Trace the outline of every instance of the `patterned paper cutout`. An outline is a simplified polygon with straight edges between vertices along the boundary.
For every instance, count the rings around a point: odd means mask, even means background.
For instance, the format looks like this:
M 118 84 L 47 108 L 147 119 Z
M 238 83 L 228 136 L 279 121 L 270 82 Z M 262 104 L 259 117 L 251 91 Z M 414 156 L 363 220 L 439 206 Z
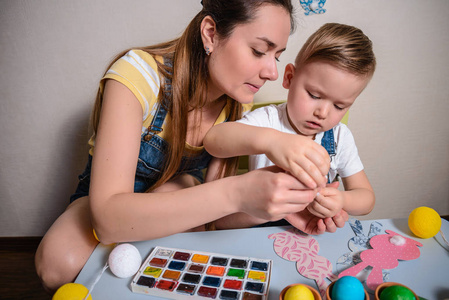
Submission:
M 326 1 L 327 0 L 300 0 L 300 4 L 304 10 L 305 12 L 303 13 L 307 16 L 311 14 L 322 14 L 326 12 L 326 11 L 323 7 Z
M 328 284 L 325 280 L 326 277 L 333 281 L 337 279 L 336 275 L 332 273 L 332 264 L 324 257 L 318 255 L 319 249 L 319 244 L 314 238 L 309 235 L 302 234 L 299 230 L 292 228 L 282 232 L 269 235 L 268 239 L 274 239 L 274 251 L 281 257 L 290 261 L 296 261 L 296 268 L 301 275 L 307 278 L 315 280 L 316 283 L 320 291 L 321 296 L 325 298 L 326 289 Z
M 412 239 L 404 237 L 390 230 L 386 230 L 387 234 L 376 235 L 370 239 L 370 244 L 373 249 L 369 249 L 362 252 L 360 255 L 361 262 L 351 267 L 340 273 L 338 277 L 347 276 L 355 276 L 360 272 L 369 266 L 373 268 L 366 281 L 366 284 L 369 289 L 374 290 L 383 282 L 382 269 L 392 269 L 397 267 L 399 263 L 398 260 L 412 260 L 417 258 L 421 255 L 418 246 L 422 246 L 422 244 Z M 390 241 L 394 236 L 398 236 L 406 242 L 402 245 L 396 245 Z
M 340 272 L 361 262 L 360 253 L 366 250 L 371 249 L 369 242 L 372 237 L 377 235 L 383 233 L 382 229 L 383 225 L 379 222 L 375 221 L 371 223 L 370 228 L 368 235 L 363 232 L 363 228 L 362 223 L 358 220 L 354 218 L 350 218 L 348 222 L 355 234 L 355 237 L 351 238 L 348 242 L 348 246 L 351 251 L 344 254 L 338 258 L 336 265 L 337 271 Z M 374 293 L 366 285 L 366 280 L 370 271 L 372 270 L 372 266 L 368 266 L 364 271 L 359 273 L 357 277 L 365 286 L 365 287 L 369 292 Z M 384 282 L 388 281 L 389 275 L 389 270 L 382 270 Z

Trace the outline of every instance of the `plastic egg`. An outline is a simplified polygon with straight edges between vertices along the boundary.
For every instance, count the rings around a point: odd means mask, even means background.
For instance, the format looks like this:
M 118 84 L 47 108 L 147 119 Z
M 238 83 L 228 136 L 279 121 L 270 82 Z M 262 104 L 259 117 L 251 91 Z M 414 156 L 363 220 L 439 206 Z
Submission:
M 383 290 L 382 291 L 380 295 L 380 300 L 415 300 L 415 297 L 412 291 L 411 291 L 407 288 L 403 286 L 401 286 L 394 285 L 388 287 Z
M 332 288 L 331 293 L 332 300 L 365 300 L 365 292 L 362 284 L 356 277 L 350 276 L 343 276 L 334 283 Z
M 283 299 L 286 300 L 314 300 L 315 298 L 313 294 L 309 288 L 304 285 L 295 285 L 291 287 L 286 291 L 286 292 Z
M 131 276 L 135 274 L 138 270 L 141 264 L 142 260 L 140 253 L 136 247 L 131 244 L 124 243 L 126 244 L 120 244 L 114 248 L 111 252 L 109 256 L 108 263 L 112 273 L 116 276 L 120 278 L 126 278 Z

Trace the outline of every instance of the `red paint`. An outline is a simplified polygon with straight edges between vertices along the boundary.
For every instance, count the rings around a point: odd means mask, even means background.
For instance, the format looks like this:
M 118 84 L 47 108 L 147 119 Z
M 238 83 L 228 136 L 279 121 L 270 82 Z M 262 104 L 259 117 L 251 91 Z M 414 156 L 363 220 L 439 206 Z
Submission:
M 169 281 L 163 280 L 159 280 L 157 283 L 156 287 L 160 289 L 169 291 L 173 291 L 176 286 L 176 282 Z
M 227 288 L 236 290 L 240 290 L 242 286 L 242 281 L 238 280 L 231 280 L 227 279 L 224 283 L 224 288 Z

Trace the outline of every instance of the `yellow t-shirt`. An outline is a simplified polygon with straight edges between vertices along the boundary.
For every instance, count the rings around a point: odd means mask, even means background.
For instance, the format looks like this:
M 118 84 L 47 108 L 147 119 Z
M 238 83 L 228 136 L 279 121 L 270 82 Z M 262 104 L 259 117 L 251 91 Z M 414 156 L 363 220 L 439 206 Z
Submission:
M 151 123 L 155 114 L 158 105 L 157 101 L 160 89 L 160 78 L 157 66 L 156 59 L 162 63 L 163 57 L 154 57 L 146 52 L 141 50 L 131 50 L 122 57 L 116 61 L 106 73 L 100 83 L 100 93 L 103 94 L 104 90 L 104 86 L 107 79 L 113 79 L 125 85 L 135 96 L 141 105 L 143 111 L 142 128 L 142 134 L 145 133 L 148 127 Z M 230 111 L 230 106 L 232 99 L 228 99 L 228 101 L 218 117 L 214 125 L 224 122 Z M 162 127 L 163 129 L 158 135 L 164 139 L 169 132 L 165 129 L 170 121 L 170 116 L 167 115 Z M 89 140 L 90 150 L 90 154 L 93 155 L 93 149 L 95 142 L 95 135 Z M 203 149 L 203 146 L 200 147 L 192 146 L 186 143 L 187 150 L 198 151 Z M 251 109 L 252 104 L 242 105 L 245 112 Z

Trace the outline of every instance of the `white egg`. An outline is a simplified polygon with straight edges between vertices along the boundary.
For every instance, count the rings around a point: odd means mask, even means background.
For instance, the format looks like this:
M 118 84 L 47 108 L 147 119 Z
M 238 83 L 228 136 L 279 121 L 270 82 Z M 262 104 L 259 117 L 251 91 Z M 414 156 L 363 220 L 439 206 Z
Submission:
M 136 247 L 128 243 L 124 243 L 117 246 L 112 250 L 109 256 L 108 263 L 112 273 L 116 276 L 120 278 L 126 278 L 131 276 L 135 274 L 138 270 L 141 264 L 142 260 L 140 253 Z

